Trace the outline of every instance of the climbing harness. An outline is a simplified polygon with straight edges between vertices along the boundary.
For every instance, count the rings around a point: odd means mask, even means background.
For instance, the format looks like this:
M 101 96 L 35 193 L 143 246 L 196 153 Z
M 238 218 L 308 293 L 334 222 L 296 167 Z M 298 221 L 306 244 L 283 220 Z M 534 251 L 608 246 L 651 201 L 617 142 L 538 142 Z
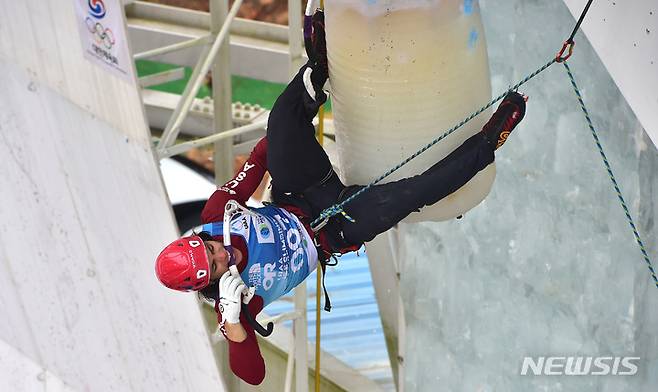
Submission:
M 590 7 L 593 0 L 589 0 L 582 12 L 569 38 L 565 40 L 560 50 L 554 58 L 513 86 L 507 91 L 501 94 L 438 137 L 430 142 L 415 153 L 346 199 L 323 210 L 317 218 L 311 222 L 311 230 L 318 231 L 324 227 L 332 217 L 341 214 L 353 222 L 354 220 L 345 214 L 344 207 L 353 200 L 427 150 L 448 136 L 505 97 L 509 91 L 515 90 L 555 63 L 562 63 L 567 71 L 589 126 L 619 199 L 636 239 L 655 284 L 658 289 L 658 279 L 633 220 L 630 214 L 604 152 L 585 106 L 572 74 L 566 62 L 572 54 L 575 44 L 574 38 Z

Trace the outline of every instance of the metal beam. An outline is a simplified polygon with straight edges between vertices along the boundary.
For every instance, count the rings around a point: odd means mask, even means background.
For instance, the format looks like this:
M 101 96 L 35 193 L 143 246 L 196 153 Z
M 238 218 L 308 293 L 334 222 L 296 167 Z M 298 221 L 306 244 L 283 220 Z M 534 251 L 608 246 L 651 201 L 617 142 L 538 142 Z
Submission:
M 293 333 L 290 339 L 289 348 L 287 354 L 286 374 L 285 377 L 284 392 L 292 392 L 292 383 L 295 360 L 294 361 L 295 349 L 295 338 Z
M 180 130 L 180 126 L 188 112 L 195 97 L 211 65 L 221 46 L 228 31 L 228 27 L 235 16 L 243 0 L 236 0 L 227 16 L 226 21 L 223 26 L 212 45 L 204 51 L 204 55 L 201 57 L 183 94 L 183 98 L 174 113 L 174 115 L 165 130 L 165 132 L 156 149 L 159 151 L 173 144 Z
M 309 369 L 308 362 L 308 343 L 307 326 L 308 322 L 307 317 L 307 296 L 306 294 L 307 286 L 305 281 L 294 289 L 294 307 L 295 311 L 300 313 L 300 317 L 294 320 L 293 324 L 295 369 L 295 391 L 306 391 L 308 388 L 308 373 Z
M 133 56 L 135 60 L 139 60 L 180 50 L 204 44 L 207 44 L 210 37 L 210 35 L 207 35 L 189 40 L 146 51 L 138 53 Z
M 290 58 L 288 41 L 289 27 L 280 25 L 243 19 L 236 17 L 230 27 L 231 67 L 232 74 L 279 83 L 287 83 L 289 79 Z M 137 1 L 126 9 L 130 36 L 135 52 L 142 52 L 186 41 L 207 35 L 210 25 L 210 13 Z M 202 47 L 197 46 L 155 56 L 152 60 L 193 67 L 197 64 L 189 59 L 198 59 Z M 297 38 L 302 38 L 300 33 Z M 301 56 L 305 56 L 302 50 Z
M 400 392 L 404 379 L 400 377 L 401 348 L 403 344 L 400 340 L 401 321 L 404 317 L 399 285 L 400 277 L 399 232 L 397 227 L 379 235 L 366 245 L 373 285 L 379 308 L 379 313 L 382 325 L 394 380 Z
M 210 30 L 211 22 L 211 13 L 141 1 L 136 1 L 125 9 L 129 25 L 137 24 L 145 27 L 149 25 L 166 25 L 179 27 L 189 34 L 191 29 L 204 33 Z M 240 18 L 236 18 L 230 27 L 230 35 L 242 36 L 275 43 L 288 45 L 288 27 L 271 23 L 256 21 Z
M 301 312 L 294 311 L 290 312 L 282 313 L 276 316 L 270 317 L 258 318 L 259 322 L 264 325 L 270 322 L 275 323 L 273 324 L 278 324 L 282 323 L 286 321 L 294 320 L 302 316 Z
M 230 68 L 230 51 L 228 34 L 225 33 L 211 70 L 213 99 L 213 126 L 216 133 L 233 128 L 231 103 L 232 97 L 232 90 Z M 213 155 L 215 174 L 215 181 L 217 185 L 223 184 L 233 176 L 234 163 L 233 142 L 232 138 L 225 138 L 215 141 Z M 224 26 L 230 24 L 228 17 L 228 0 L 210 0 L 211 20 L 211 33 L 215 36 L 219 36 Z
M 145 89 L 141 92 L 149 124 L 153 129 L 164 130 L 176 107 L 181 99 L 181 95 L 154 90 Z M 209 96 L 202 99 L 196 98 L 189 113 L 181 127 L 181 134 L 198 137 L 210 136 L 215 134 L 212 122 L 214 114 L 214 102 Z M 269 115 L 269 111 L 257 105 L 237 102 L 232 105 L 234 126 L 246 125 L 252 122 L 265 118 Z M 235 141 L 237 144 L 257 139 L 265 135 L 260 134 L 256 135 L 244 135 Z
M 193 148 L 197 148 L 207 144 L 216 143 L 216 142 L 231 138 L 238 135 L 257 130 L 266 128 L 267 124 L 267 120 L 261 120 L 256 122 L 229 130 L 210 136 L 174 145 L 175 146 L 168 147 L 158 151 L 158 157 L 161 159 L 186 152 Z
M 305 60 L 303 57 L 304 52 L 303 45 L 302 22 L 302 6 L 300 1 L 288 1 L 288 14 L 289 19 L 288 38 L 289 46 L 290 66 L 289 71 L 291 75 L 294 75 L 300 67 L 304 64 Z
M 145 88 L 177 80 L 184 79 L 184 68 L 176 68 L 142 77 L 139 78 L 140 87 Z

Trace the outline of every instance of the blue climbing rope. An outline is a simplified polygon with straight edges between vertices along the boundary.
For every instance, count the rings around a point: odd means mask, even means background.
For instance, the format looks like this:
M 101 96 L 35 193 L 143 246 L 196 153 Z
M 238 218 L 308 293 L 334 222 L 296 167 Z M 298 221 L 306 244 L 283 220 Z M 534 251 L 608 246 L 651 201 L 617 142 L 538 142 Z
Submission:
M 627 206 L 603 148 L 601 144 L 588 112 L 576 83 L 573 75 L 567 63 L 563 61 L 563 64 L 569 77 L 574 90 L 589 127 L 602 159 L 616 192 L 621 205 L 634 234 L 636 241 L 639 246 L 654 282 L 658 289 L 658 279 L 657 277 L 651 261 L 645 248 L 635 224 Z
M 353 222 L 354 220 L 343 211 L 344 206 L 376 184 L 405 165 L 412 160 L 451 134 L 478 115 L 486 110 L 497 102 L 505 97 L 509 91 L 515 90 L 528 81 L 546 69 L 559 60 L 557 57 L 550 61 L 526 77 L 507 91 L 500 95 L 478 110 L 467 117 L 458 124 L 453 127 L 437 138 L 433 140 L 418 151 L 385 173 L 363 188 L 340 203 L 336 204 L 327 208 L 321 212 L 318 218 L 311 222 L 311 226 L 315 232 L 323 227 L 330 218 L 338 214 L 342 214 L 347 219 Z

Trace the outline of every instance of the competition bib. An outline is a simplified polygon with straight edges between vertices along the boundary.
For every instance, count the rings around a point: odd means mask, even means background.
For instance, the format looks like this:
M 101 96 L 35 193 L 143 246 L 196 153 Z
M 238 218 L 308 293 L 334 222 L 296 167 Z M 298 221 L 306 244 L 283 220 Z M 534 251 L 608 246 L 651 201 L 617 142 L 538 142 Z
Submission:
M 231 234 L 241 236 L 247 244 L 248 256 L 247 265 L 240 275 L 247 285 L 255 287 L 255 294 L 263 298 L 265 306 L 282 296 L 304 281 L 307 276 L 317 267 L 317 251 L 311 238 L 302 224 L 294 215 L 283 209 L 271 205 L 261 208 L 252 209 L 253 214 L 239 213 L 235 215 L 231 221 Z M 208 232 L 213 236 L 222 236 L 223 222 L 216 222 L 203 225 L 202 230 Z

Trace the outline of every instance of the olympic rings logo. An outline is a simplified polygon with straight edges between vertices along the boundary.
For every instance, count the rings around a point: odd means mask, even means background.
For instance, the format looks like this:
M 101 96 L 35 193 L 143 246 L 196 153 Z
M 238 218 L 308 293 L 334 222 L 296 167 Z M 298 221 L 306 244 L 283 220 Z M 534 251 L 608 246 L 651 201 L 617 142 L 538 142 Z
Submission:
M 106 8 L 104 3 L 103 0 L 88 0 L 88 6 L 90 11 L 90 15 L 98 19 L 102 19 L 106 14 Z
M 102 24 L 93 20 L 89 16 L 86 19 L 86 24 L 89 32 L 93 34 L 96 42 L 99 45 L 103 45 L 108 50 L 112 48 L 115 43 L 115 39 L 112 30 L 108 28 L 104 28 Z

